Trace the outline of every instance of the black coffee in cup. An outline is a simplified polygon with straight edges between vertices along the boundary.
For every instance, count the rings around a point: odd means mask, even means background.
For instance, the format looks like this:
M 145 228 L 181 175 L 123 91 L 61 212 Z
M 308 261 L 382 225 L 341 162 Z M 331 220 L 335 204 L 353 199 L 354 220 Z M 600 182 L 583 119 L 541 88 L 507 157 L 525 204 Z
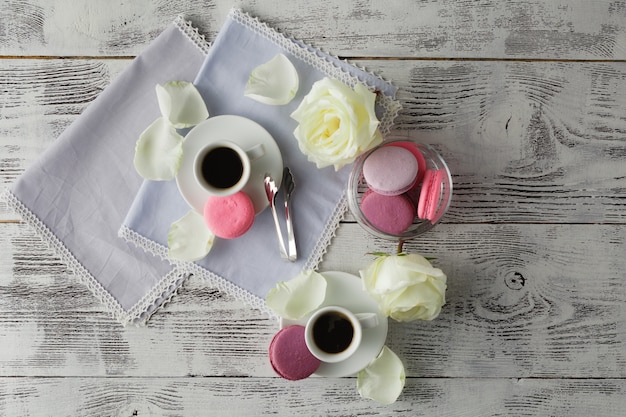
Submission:
M 354 328 L 349 318 L 339 312 L 331 311 L 319 316 L 313 325 L 313 338 L 316 345 L 325 352 L 330 353 L 341 353 L 349 347 L 352 341 L 354 333 Z
M 201 164 L 201 174 L 206 183 L 213 187 L 221 189 L 226 189 L 232 187 L 239 182 L 243 174 L 244 166 L 239 154 L 235 150 L 224 146 L 211 149 L 204 157 Z

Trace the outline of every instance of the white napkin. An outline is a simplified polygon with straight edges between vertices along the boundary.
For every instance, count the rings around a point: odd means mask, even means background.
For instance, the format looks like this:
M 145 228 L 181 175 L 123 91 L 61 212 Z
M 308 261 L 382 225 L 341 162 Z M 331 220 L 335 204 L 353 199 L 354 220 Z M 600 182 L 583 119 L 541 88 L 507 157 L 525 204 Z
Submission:
M 179 17 L 108 86 L 21 177 L 3 194 L 10 206 L 32 225 L 76 274 L 121 323 L 142 322 L 172 296 L 185 277 L 173 272 L 170 264 L 151 255 L 119 238 L 118 231 L 142 182 L 133 166 L 134 147 L 138 136 L 159 114 L 154 85 L 174 79 L 193 81 L 210 47 L 188 22 Z
M 183 263 L 176 266 L 178 273 L 191 272 L 207 280 L 213 285 L 270 314 L 264 302 L 265 295 L 277 282 L 290 279 L 304 269 L 316 269 L 345 211 L 346 205 L 345 192 L 350 165 L 337 172 L 331 167 L 319 169 L 300 152 L 293 133 L 297 124 L 289 116 L 308 92 L 314 82 L 326 76 L 337 78 L 349 85 L 361 81 L 381 91 L 379 113 L 383 131 L 388 131 L 399 107 L 394 98 L 396 90 L 392 85 L 354 66 L 288 38 L 239 10 L 232 10 L 215 40 L 199 73 L 194 82 L 205 100 L 210 116 L 230 114 L 244 116 L 262 125 L 275 139 L 281 151 L 284 165 L 290 167 L 294 174 L 296 185 L 292 202 L 299 257 L 294 264 L 280 258 L 273 220 L 269 208 L 257 215 L 253 227 L 242 237 L 230 240 L 218 239 L 209 255 L 195 263 Z M 167 258 L 167 236 L 170 224 L 188 212 L 190 208 L 181 197 L 175 181 L 159 182 L 145 181 L 119 233 L 124 237 L 162 258 Z M 253 69 L 273 58 L 278 53 L 284 53 L 296 67 L 300 81 L 299 91 L 292 102 L 284 106 L 273 106 L 262 104 L 244 96 L 244 87 Z

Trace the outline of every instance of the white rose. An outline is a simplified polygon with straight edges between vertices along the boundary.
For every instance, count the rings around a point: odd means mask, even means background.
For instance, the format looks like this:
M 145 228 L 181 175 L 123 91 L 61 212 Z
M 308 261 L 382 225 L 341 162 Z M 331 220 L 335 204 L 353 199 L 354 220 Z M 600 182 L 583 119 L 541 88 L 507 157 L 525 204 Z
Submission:
M 375 114 L 375 104 L 376 94 L 370 91 L 363 84 L 358 84 L 352 89 L 336 79 L 325 78 L 314 83 L 310 91 L 304 98 L 298 107 L 290 116 L 300 123 L 294 132 L 301 151 L 320 168 L 332 165 L 338 170 L 345 165 L 354 161 L 358 156 L 382 142 L 382 135 L 378 128 L 380 123 Z
M 364 287 L 371 297 L 377 301 L 383 313 L 398 321 L 431 320 L 438 316 L 445 301 L 446 275 L 439 269 L 432 266 L 429 261 L 422 256 L 417 254 L 382 256 L 373 261 L 365 270 L 360 271 Z

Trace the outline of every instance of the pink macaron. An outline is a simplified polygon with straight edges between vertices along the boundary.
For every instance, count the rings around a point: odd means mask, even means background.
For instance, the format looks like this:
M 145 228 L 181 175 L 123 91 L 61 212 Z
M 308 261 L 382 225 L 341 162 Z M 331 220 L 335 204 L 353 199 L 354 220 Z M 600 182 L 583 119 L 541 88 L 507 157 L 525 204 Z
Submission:
M 369 187 L 379 194 L 391 196 L 401 194 L 412 188 L 416 181 L 418 173 L 418 162 L 412 152 L 404 148 L 396 146 L 383 146 L 372 152 L 367 158 L 363 164 L 363 176 Z
M 361 198 L 360 208 L 364 216 L 370 223 L 383 232 L 396 235 L 403 233 L 413 222 L 415 215 L 415 207 L 406 195 L 383 195 L 368 189 Z
M 431 221 L 431 223 L 435 223 L 441 192 L 441 186 L 444 174 L 442 170 L 427 170 L 424 176 L 423 182 L 419 198 L 417 214 L 420 219 L 425 219 Z
M 248 195 L 240 191 L 232 195 L 224 197 L 218 196 L 210 196 L 205 203 L 204 212 L 204 217 L 207 227 L 218 237 L 226 239 L 231 239 L 239 237 L 246 233 L 253 225 L 255 217 L 255 211 L 253 203 Z
M 321 361 L 312 354 L 306 345 L 305 338 L 305 327 L 300 325 L 291 325 L 280 330 L 273 338 L 269 347 L 269 357 L 271 365 L 278 375 L 289 380 L 298 380 L 306 378 L 313 374 L 320 366 Z
M 408 141 L 389 142 L 389 146 L 393 146 L 400 147 L 406 149 L 411 152 L 416 159 L 418 164 L 418 171 L 416 180 L 415 185 L 416 186 L 421 182 L 424 176 L 426 169 L 426 161 L 424 156 L 415 143 Z

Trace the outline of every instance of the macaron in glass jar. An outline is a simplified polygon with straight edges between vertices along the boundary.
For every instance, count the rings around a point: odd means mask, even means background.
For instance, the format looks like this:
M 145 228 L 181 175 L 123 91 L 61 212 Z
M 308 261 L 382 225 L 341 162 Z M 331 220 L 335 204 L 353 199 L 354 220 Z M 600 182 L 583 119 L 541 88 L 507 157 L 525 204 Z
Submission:
M 438 223 L 449 207 L 452 195 L 452 178 L 447 164 L 433 147 L 418 142 L 411 138 L 394 136 L 387 138 L 384 143 L 362 155 L 356 162 L 349 177 L 348 200 L 351 213 L 363 228 L 374 235 L 389 240 L 402 241 L 414 238 L 429 230 Z

